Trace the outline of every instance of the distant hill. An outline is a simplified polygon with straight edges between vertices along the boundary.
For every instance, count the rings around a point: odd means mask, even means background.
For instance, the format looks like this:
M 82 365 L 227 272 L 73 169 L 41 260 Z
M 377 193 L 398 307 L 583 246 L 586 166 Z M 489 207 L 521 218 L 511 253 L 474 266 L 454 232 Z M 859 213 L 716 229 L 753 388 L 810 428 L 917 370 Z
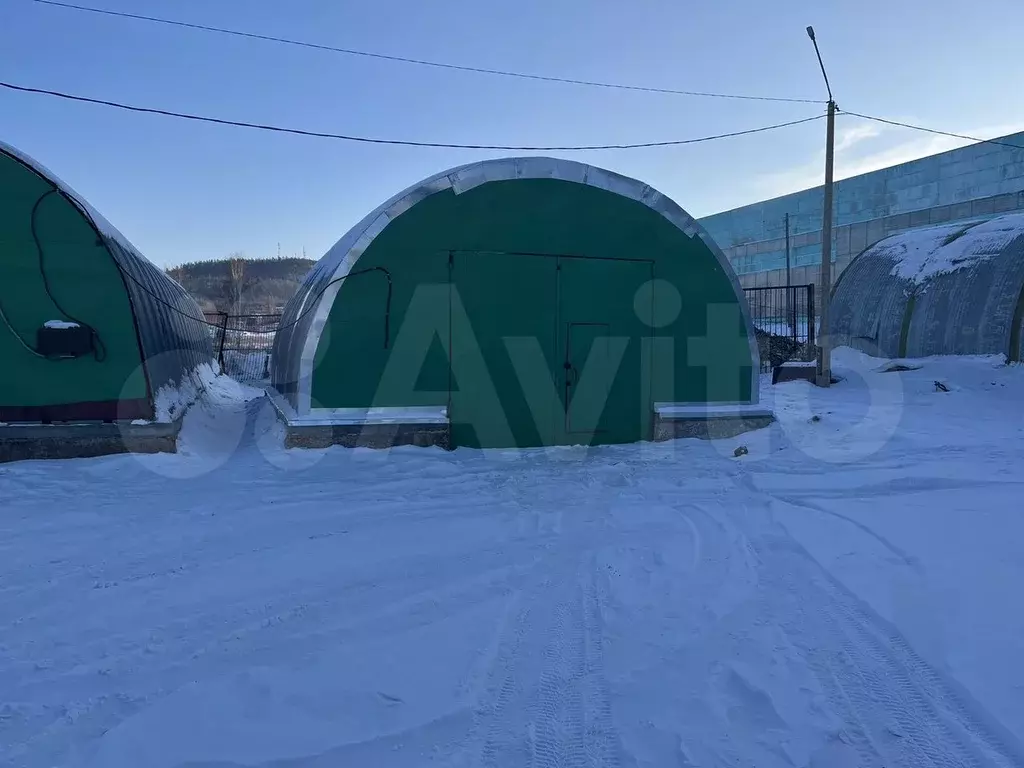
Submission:
M 233 314 L 256 314 L 281 312 L 315 262 L 306 258 L 288 257 L 265 259 L 247 259 L 240 256 L 222 259 L 188 263 L 165 270 L 168 274 L 194 296 L 205 312 L 223 311 Z

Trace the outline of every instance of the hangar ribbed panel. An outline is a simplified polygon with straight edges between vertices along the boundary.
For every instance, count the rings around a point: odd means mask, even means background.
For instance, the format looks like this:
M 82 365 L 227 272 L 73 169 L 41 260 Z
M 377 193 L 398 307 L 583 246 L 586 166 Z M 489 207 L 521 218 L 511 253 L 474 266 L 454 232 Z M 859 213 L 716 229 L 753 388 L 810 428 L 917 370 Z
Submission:
M 167 385 L 176 385 L 184 375 L 203 363 L 214 364 L 216 357 L 202 311 L 194 299 L 181 286 L 126 243 L 104 236 L 105 243 L 121 269 L 135 315 L 135 319 L 150 384 L 154 394 Z
M 1024 293 L 1024 214 L 1011 214 L 991 219 L 912 230 L 885 239 L 864 251 L 849 266 L 833 291 L 831 328 L 835 345 L 847 345 L 884 356 L 926 357 L 931 355 L 1004 354 L 1018 360 L 1022 350 L 1010 348 L 1020 345 L 1021 298 Z M 901 337 L 905 332 L 905 349 L 901 349 Z
M 912 282 L 894 277 L 893 270 L 904 250 L 890 238 L 869 248 L 856 258 L 844 272 L 835 287 L 832 297 L 830 325 L 834 346 L 851 346 L 873 356 L 898 357 L 904 317 L 912 291 Z
M 968 230 L 963 237 L 944 246 L 936 255 L 942 267 L 953 271 L 937 271 L 920 287 L 910 326 L 907 354 L 914 356 L 954 354 L 1008 354 L 1015 312 L 1024 284 L 1024 214 L 999 218 Z

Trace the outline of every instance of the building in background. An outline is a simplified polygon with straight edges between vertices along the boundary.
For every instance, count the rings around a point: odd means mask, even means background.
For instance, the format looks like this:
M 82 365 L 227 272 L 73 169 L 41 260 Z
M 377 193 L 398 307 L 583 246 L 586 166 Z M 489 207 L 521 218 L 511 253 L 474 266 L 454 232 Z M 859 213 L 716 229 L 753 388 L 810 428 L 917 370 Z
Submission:
M 1024 150 L 1013 146 L 1024 147 L 1024 132 L 997 139 L 1002 144 L 979 143 L 836 182 L 833 231 L 833 283 L 859 253 L 890 235 L 927 226 L 989 218 L 1024 209 Z M 821 186 L 702 218 L 701 223 L 728 258 L 744 287 L 786 285 L 785 217 L 790 217 L 791 284 L 819 283 L 823 190 Z

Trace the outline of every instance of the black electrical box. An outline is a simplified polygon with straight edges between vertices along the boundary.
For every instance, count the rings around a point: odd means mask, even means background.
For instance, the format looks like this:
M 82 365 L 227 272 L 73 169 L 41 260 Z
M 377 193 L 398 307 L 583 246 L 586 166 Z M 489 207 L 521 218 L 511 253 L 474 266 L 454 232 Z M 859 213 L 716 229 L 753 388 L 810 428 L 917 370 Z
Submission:
M 77 324 L 67 323 L 66 324 L 40 327 L 37 331 L 37 351 L 44 356 L 52 358 L 77 358 L 90 354 L 93 349 L 91 329 Z

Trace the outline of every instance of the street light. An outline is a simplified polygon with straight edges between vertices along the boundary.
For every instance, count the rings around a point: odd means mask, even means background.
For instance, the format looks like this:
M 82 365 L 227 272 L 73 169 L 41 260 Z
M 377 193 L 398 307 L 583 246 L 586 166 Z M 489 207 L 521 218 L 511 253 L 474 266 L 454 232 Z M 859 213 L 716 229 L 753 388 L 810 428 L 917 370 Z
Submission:
M 833 99 L 832 94 L 827 76 L 816 40 L 816 38 L 813 26 L 807 26 L 806 31 L 814 46 L 829 96 L 830 101 Z
M 831 383 L 831 342 L 829 334 L 831 281 L 831 249 L 833 206 L 834 123 L 836 107 L 813 27 L 808 25 L 806 31 L 813 44 L 825 83 L 829 98 L 827 105 L 827 124 L 823 216 L 821 235 L 822 243 L 821 263 L 819 281 L 821 298 L 820 305 L 821 326 L 819 336 L 819 351 L 816 380 L 819 386 L 829 387 Z

